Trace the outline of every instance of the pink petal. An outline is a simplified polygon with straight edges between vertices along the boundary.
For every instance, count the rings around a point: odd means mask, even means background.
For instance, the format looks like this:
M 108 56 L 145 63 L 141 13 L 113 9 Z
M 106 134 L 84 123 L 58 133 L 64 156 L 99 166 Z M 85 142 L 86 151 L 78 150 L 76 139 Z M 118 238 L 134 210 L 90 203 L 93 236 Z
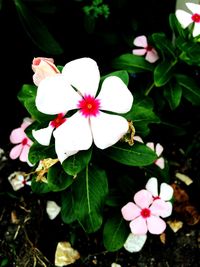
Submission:
M 152 63 L 156 62 L 159 58 L 158 54 L 157 53 L 153 48 L 152 50 L 147 52 L 145 59 L 149 62 Z
M 141 208 L 143 209 L 144 208 L 148 208 L 152 202 L 153 201 L 152 194 L 146 190 L 144 189 L 143 189 L 139 191 L 134 195 L 134 200 L 137 205 Z
M 153 215 L 160 216 L 164 218 L 170 216 L 172 212 L 172 205 L 169 201 L 165 202 L 164 200 L 160 199 L 156 199 L 152 204 L 150 208 L 151 211 Z
M 165 161 L 163 157 L 161 157 L 155 161 L 155 163 L 159 168 L 164 169 L 165 165 Z
M 145 187 L 150 193 L 151 191 L 151 194 L 155 197 L 159 196 L 158 195 L 158 183 L 157 178 L 153 177 L 149 179 Z
M 165 200 L 169 200 L 171 199 L 173 195 L 173 191 L 174 191 L 172 186 L 171 186 L 166 183 L 162 183 L 160 189 L 160 196 L 163 200 L 167 201 Z
M 132 52 L 134 55 L 142 56 L 146 54 L 147 50 L 145 49 L 133 49 Z
M 152 142 L 148 142 L 147 144 L 146 142 L 146 146 L 147 146 L 154 151 L 155 147 L 154 149 L 154 143 Z
M 9 155 L 12 160 L 13 158 L 13 160 L 18 158 L 20 155 L 23 148 L 22 144 L 20 144 L 15 146 L 11 149 L 11 150 Z
M 148 218 L 147 219 L 147 225 L 148 229 L 151 234 L 160 234 L 164 232 L 166 228 L 166 224 L 165 221 L 160 218 L 156 216 L 153 216 L 153 215 Z
M 26 136 L 26 134 L 25 134 L 23 129 L 21 128 L 18 128 L 14 129 L 11 133 L 10 138 L 10 142 L 14 144 L 17 144 L 22 142 L 22 141 Z
M 144 47 L 145 49 L 148 45 L 146 36 L 142 35 L 137 37 L 136 37 L 133 42 L 134 45 L 140 47 Z
M 125 206 L 122 207 L 121 211 L 122 215 L 125 220 L 130 221 L 134 219 L 140 215 L 141 209 L 136 205 L 132 202 L 127 203 Z
M 24 130 L 30 125 L 33 123 L 33 119 L 27 117 L 23 119 L 23 123 L 21 124 L 21 128 Z
M 139 143 L 144 143 L 141 137 L 139 136 L 134 136 L 134 141 L 141 142 Z
M 155 149 L 155 151 L 158 157 L 162 154 L 163 150 L 163 146 L 158 143 L 157 142 Z
M 132 233 L 136 235 L 144 235 L 146 234 L 148 229 L 147 228 L 147 224 L 145 219 L 144 219 L 140 216 L 135 219 L 131 221 L 129 225 Z
M 27 162 L 28 158 L 28 155 L 30 147 L 26 145 L 24 146 L 23 146 L 19 159 L 21 160 L 19 161 L 26 162 Z

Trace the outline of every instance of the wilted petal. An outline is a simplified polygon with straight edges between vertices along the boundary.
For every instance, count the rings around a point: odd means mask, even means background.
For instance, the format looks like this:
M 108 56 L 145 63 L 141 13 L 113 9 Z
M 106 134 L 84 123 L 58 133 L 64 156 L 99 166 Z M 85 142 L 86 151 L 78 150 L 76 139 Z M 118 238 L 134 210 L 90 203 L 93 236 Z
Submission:
M 52 133 L 54 129 L 50 124 L 48 127 L 37 130 L 33 130 L 32 133 L 33 137 L 37 140 L 36 141 L 42 145 L 47 146 L 50 144 L 50 140 L 51 140 Z
M 164 200 L 166 201 L 171 199 L 173 195 L 173 190 L 172 186 L 171 186 L 166 183 L 162 183 L 160 187 L 160 197 Z
M 152 194 L 148 191 L 144 189 L 143 189 L 139 191 L 134 195 L 134 200 L 137 205 L 143 209 L 144 208 L 148 208 L 152 202 L 153 201 Z
M 200 35 L 200 23 L 195 23 L 194 26 L 193 33 L 193 37 L 195 37 L 199 35 Z
M 53 219 L 57 218 L 56 217 L 59 213 L 61 209 L 62 208 L 58 205 L 57 204 L 55 201 L 52 201 L 48 200 L 47 203 L 46 207 L 46 211 L 48 215 L 49 219 L 53 220 Z
M 142 56 L 146 54 L 147 52 L 147 50 L 145 49 L 133 49 L 132 52 L 134 55 Z
M 156 199 L 152 204 L 150 208 L 151 211 L 153 215 L 160 216 L 164 218 L 170 216 L 172 212 L 172 205 L 169 201 L 165 202 L 164 200 L 160 199 Z
M 83 96 L 86 95 L 96 96 L 96 94 L 99 84 L 100 78 L 100 74 L 97 63 L 92 59 L 90 58 L 79 58 L 81 59 L 77 59 L 70 62 L 65 65 L 62 71 L 62 73 L 64 76 L 65 81 L 74 87 L 79 91 L 80 91 Z
M 129 126 L 127 120 L 121 116 L 108 114 L 101 112 L 95 117 L 90 117 L 92 133 L 94 140 L 95 145 L 100 149 L 104 149 L 113 145 L 121 139 L 123 135 L 127 133 Z
M 135 235 L 132 233 L 130 233 L 124 244 L 124 248 L 128 251 L 132 253 L 135 252 L 139 252 L 141 250 L 145 243 L 147 238 L 147 237 L 146 233 L 145 235 Z
M 175 14 L 179 22 L 184 29 L 187 27 L 193 22 L 191 17 L 193 16 L 187 12 L 183 10 L 176 10 Z
M 191 3 L 187 2 L 189 3 L 186 3 L 187 8 L 194 14 L 195 13 L 200 14 L 200 5 L 199 4 Z
M 132 202 L 127 203 L 125 206 L 122 207 L 121 211 L 122 215 L 125 220 L 130 221 L 134 219 L 140 215 L 141 209 L 136 205 Z
M 90 127 L 88 118 L 84 117 L 80 112 L 76 112 L 74 115 L 69 118 L 60 126 L 53 132 L 53 134 L 55 138 L 56 145 L 60 146 L 59 147 L 63 146 L 63 149 L 66 149 L 66 151 L 85 150 L 89 149 L 92 144 L 92 135 Z
M 18 158 L 21 153 L 23 147 L 22 144 L 18 144 L 20 145 L 17 145 L 11 149 L 10 154 L 9 155 L 12 160 L 13 158 L 13 160 Z
M 145 187 L 150 193 L 151 191 L 151 193 L 154 197 L 158 196 L 158 183 L 157 178 L 153 177 L 149 179 Z
M 156 62 L 159 58 L 158 54 L 157 53 L 153 48 L 152 50 L 147 52 L 145 59 L 149 62 L 152 63 Z
M 142 47 L 146 48 L 148 45 L 146 36 L 142 35 L 143 36 L 139 36 L 134 39 L 133 43 L 135 46 Z
M 13 130 L 10 135 L 10 142 L 14 144 L 17 144 L 22 142 L 22 141 L 26 136 L 26 134 L 25 134 L 23 129 L 21 128 L 17 128 Z
M 165 221 L 160 218 L 156 216 L 153 216 L 153 215 L 148 218 L 147 219 L 147 225 L 148 229 L 151 234 L 160 234 L 164 232 L 166 228 L 166 224 Z
M 152 142 L 148 142 L 147 144 L 146 142 L 146 146 L 147 146 L 154 151 L 155 147 L 154 149 L 154 143 Z
M 131 221 L 129 225 L 130 225 L 131 232 L 136 235 L 144 235 L 146 234 L 148 229 L 147 228 L 146 220 L 144 219 L 140 216 L 138 217 L 132 221 Z
M 110 76 L 104 80 L 102 85 L 101 90 L 97 98 L 100 99 L 100 104 L 101 102 L 100 109 L 103 110 L 112 111 L 118 113 L 124 113 L 128 112 L 131 108 L 133 103 L 133 97 L 131 93 L 125 84 L 119 77 L 115 76 Z
M 39 111 L 44 113 L 46 114 L 53 115 L 61 113 L 65 113 L 69 110 L 77 108 L 78 101 L 82 98 L 81 97 L 69 84 L 68 85 L 61 74 L 57 74 L 57 75 L 50 77 L 48 77 L 40 82 L 37 92 L 36 99 L 36 106 Z

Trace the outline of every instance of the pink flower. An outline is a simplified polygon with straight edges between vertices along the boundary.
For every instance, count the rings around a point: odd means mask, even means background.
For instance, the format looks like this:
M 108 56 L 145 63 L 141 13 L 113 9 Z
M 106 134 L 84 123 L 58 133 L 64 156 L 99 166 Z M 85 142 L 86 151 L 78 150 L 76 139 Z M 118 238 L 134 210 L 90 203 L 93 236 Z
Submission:
M 30 166 L 31 164 L 28 160 L 28 155 L 31 144 L 32 146 L 32 141 L 28 138 L 24 130 L 32 123 L 32 120 L 29 118 L 25 118 L 23 121 L 23 122 L 19 128 L 14 129 L 11 133 L 10 137 L 10 141 L 12 144 L 16 144 L 11 150 L 9 155 L 11 159 L 16 160 L 19 156 L 19 160 L 23 162 L 27 162 Z
M 156 207 L 158 207 L 159 201 L 160 200 L 154 201 L 153 200 L 152 194 L 148 191 L 144 189 L 143 189 L 139 191 L 134 195 L 134 202 L 136 203 L 130 202 L 128 203 L 124 206 L 123 206 L 121 210 L 123 218 L 128 221 L 131 221 L 129 225 L 132 233 L 136 235 L 145 235 L 148 231 L 152 234 L 160 234 L 165 231 L 166 225 L 166 224 L 164 220 L 163 220 L 159 217 L 160 213 L 160 209 Z
M 148 142 L 146 145 L 154 151 L 155 151 L 155 152 L 158 157 L 158 158 L 154 163 L 159 167 L 162 169 L 164 169 L 165 165 L 165 162 L 163 157 L 161 157 L 161 155 L 163 151 L 163 146 L 161 146 L 158 142 L 156 145 L 152 142 Z
M 172 212 L 172 203 L 168 200 L 171 200 L 173 195 L 173 190 L 172 186 L 171 186 L 166 183 L 161 183 L 160 190 L 158 194 L 158 182 L 157 178 L 153 177 L 149 179 L 146 185 L 146 190 L 147 190 L 152 194 L 154 201 L 156 205 L 156 209 L 161 211 L 159 211 L 160 216 L 164 218 L 170 216 Z M 158 201 L 159 199 L 159 203 Z
M 146 36 L 142 35 L 143 36 L 139 36 L 134 39 L 133 44 L 138 47 L 141 47 L 137 49 L 133 49 L 132 52 L 135 55 L 141 56 L 145 55 L 145 59 L 149 62 L 152 63 L 156 62 L 159 58 L 159 57 L 156 50 L 150 45 L 148 44 Z
M 33 76 L 33 80 L 34 84 L 38 86 L 41 81 L 45 78 L 50 76 L 54 76 L 56 74 L 60 73 L 56 66 L 54 65 L 54 61 L 52 58 L 36 57 L 38 58 L 34 58 L 32 64 L 32 70 L 35 72 Z

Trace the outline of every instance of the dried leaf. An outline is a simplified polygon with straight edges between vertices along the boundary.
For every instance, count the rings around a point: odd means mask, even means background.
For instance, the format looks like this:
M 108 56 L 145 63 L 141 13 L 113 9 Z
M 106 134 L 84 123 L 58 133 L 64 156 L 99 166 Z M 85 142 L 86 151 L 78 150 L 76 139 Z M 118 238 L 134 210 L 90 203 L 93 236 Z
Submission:
M 122 266 L 116 263 L 112 263 L 111 266 L 112 267 L 120 267 Z
M 183 222 L 182 221 L 172 220 L 174 221 L 170 220 L 168 221 L 167 222 L 167 223 L 173 231 L 173 232 L 177 233 L 176 232 L 183 227 Z
M 176 173 L 175 177 L 176 175 L 176 179 L 177 178 L 183 182 L 188 186 L 193 183 L 193 180 L 188 176 L 184 174 L 180 173 Z
M 61 207 L 57 205 L 57 203 L 53 201 L 49 201 L 51 200 L 47 201 L 46 211 L 49 217 L 49 219 L 53 220 L 53 219 L 57 218 L 56 217 L 59 213 L 61 209 Z
M 72 245 L 68 242 L 64 241 L 65 242 L 59 242 L 57 245 L 55 256 L 55 265 L 58 267 L 62 267 L 73 263 L 80 258 L 80 255 L 78 251 L 73 249 L 71 246 Z
M 167 243 L 166 242 L 166 235 L 167 234 L 164 233 L 160 234 L 160 239 L 163 244 Z

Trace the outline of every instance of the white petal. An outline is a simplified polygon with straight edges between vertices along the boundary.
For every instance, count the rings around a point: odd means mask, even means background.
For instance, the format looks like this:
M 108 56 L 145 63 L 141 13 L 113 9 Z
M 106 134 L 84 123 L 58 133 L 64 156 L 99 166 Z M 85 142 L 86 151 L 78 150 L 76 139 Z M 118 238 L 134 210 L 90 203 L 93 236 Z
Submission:
M 113 145 L 121 139 L 123 135 L 127 133 L 129 126 L 127 120 L 121 116 L 107 114 L 103 112 L 100 112 L 97 117 L 92 117 L 90 118 L 91 122 L 91 127 L 95 145 L 100 149 L 104 149 Z
M 93 59 L 89 58 L 81 58 L 72 61 L 66 64 L 63 69 L 62 72 L 65 78 L 65 81 L 69 83 L 74 87 L 81 92 L 83 96 L 86 94 L 88 95 L 95 96 L 99 85 L 100 77 L 100 73 L 97 64 Z
M 160 187 L 160 194 L 159 194 L 161 199 L 165 200 L 166 201 L 171 199 L 173 195 L 173 190 L 172 186 L 171 186 L 166 183 L 162 183 Z
M 158 143 L 157 142 L 155 149 L 155 151 L 158 157 L 162 154 L 163 150 L 163 146 Z
M 139 136 L 134 136 L 133 140 L 134 138 L 134 142 L 135 141 L 142 143 L 144 143 L 141 137 Z
M 200 23 L 195 23 L 194 26 L 193 33 L 193 37 L 195 37 L 199 35 L 200 35 Z
M 103 110 L 111 111 L 119 113 L 124 113 L 128 112 L 131 108 L 133 103 L 133 97 L 131 93 L 125 84 L 119 77 L 115 76 L 110 76 L 104 80 L 101 90 L 97 98 L 100 99 L 101 103 L 100 109 Z
M 77 108 L 78 101 L 82 98 L 81 97 L 70 85 L 66 83 L 61 74 L 58 74 L 51 77 L 48 77 L 41 81 L 38 88 L 36 98 L 36 106 L 39 111 L 46 114 L 52 115 L 61 113 L 65 113 L 69 110 Z
M 59 148 L 64 147 L 61 149 L 68 151 L 74 151 L 85 150 L 89 149 L 92 144 L 92 136 L 91 129 L 89 123 L 89 119 L 83 116 L 80 112 L 76 112 L 73 116 L 69 118 L 60 126 L 53 132 L 55 139 L 56 144 Z
M 135 252 L 139 252 L 141 250 L 145 243 L 147 238 L 147 237 L 146 233 L 145 235 L 135 235 L 132 233 L 130 233 L 124 244 L 124 248 L 128 251 L 132 253 Z
M 200 5 L 199 4 L 191 3 L 186 3 L 187 8 L 194 14 L 195 13 L 200 14 Z
M 150 193 L 151 191 L 151 193 L 154 197 L 158 196 L 158 183 L 157 178 L 153 177 L 149 179 L 145 187 Z
M 177 18 L 181 25 L 184 29 L 187 27 L 193 22 L 191 17 L 193 16 L 187 12 L 183 10 L 177 10 L 175 13 Z
M 132 52 L 134 55 L 142 56 L 146 54 L 147 52 L 147 50 L 145 49 L 133 49 Z
M 55 150 L 59 160 L 61 164 L 62 164 L 64 160 L 65 160 L 69 157 L 76 154 L 77 152 L 78 154 L 78 150 L 66 150 L 65 147 L 64 148 L 62 144 L 58 144 L 58 142 L 56 143 L 55 141 Z
M 52 133 L 54 129 L 50 124 L 48 127 L 37 130 L 33 130 L 32 133 L 33 137 L 37 140 L 36 141 L 42 145 L 47 146 L 50 144 L 50 140 L 51 140 Z
M 133 44 L 136 46 L 140 47 L 144 47 L 144 48 L 148 46 L 147 40 L 146 36 L 142 35 L 143 36 L 139 36 L 134 39 Z

